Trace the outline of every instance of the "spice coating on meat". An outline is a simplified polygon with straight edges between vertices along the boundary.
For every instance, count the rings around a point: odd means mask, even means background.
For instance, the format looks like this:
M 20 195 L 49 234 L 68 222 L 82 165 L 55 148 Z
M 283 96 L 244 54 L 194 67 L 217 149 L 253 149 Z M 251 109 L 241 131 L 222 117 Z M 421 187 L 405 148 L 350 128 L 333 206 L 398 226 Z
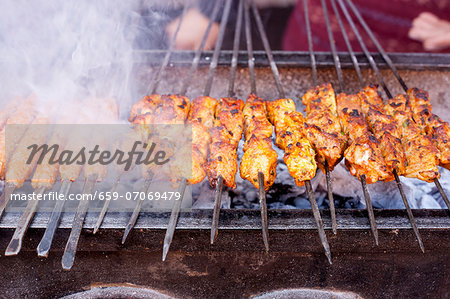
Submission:
M 393 117 L 401 131 L 401 139 L 407 160 L 407 164 L 404 176 L 408 177 L 417 178 L 428 182 L 432 182 L 436 178 L 440 177 L 437 167 L 438 160 L 437 157 L 438 152 L 431 139 L 422 132 L 417 124 L 413 120 L 411 111 L 407 109 L 408 96 L 404 95 L 399 95 L 392 99 L 389 99 L 385 105 L 385 110 Z
M 250 94 L 243 109 L 244 119 L 244 136 L 245 134 L 244 154 L 241 160 L 240 169 L 240 174 L 242 178 L 248 180 L 257 188 L 259 188 L 258 173 L 261 172 L 264 174 L 264 185 L 266 192 L 274 182 L 276 175 L 277 155 L 276 151 L 272 148 L 272 143 L 271 139 L 273 131 L 273 127 L 267 117 L 267 113 L 265 101 L 253 94 Z
M 361 107 L 370 130 L 373 133 L 380 143 L 383 156 L 387 164 L 389 172 L 391 172 L 395 169 L 399 175 L 403 175 L 405 172 L 407 159 L 401 142 L 401 132 L 392 116 L 387 113 L 384 109 L 383 102 L 378 92 L 376 86 L 368 86 L 358 93 L 358 95 L 361 101 Z
M 408 89 L 409 102 L 408 103 L 413 114 L 413 118 L 416 123 L 432 140 L 439 152 L 439 159 L 440 165 L 450 170 L 450 128 L 448 123 L 444 121 L 438 116 L 432 113 L 432 108 L 427 91 L 416 88 Z
M 340 118 L 345 134 L 348 136 L 349 146 L 344 153 L 346 166 L 350 169 L 351 174 L 359 178 L 363 175 L 367 176 L 365 181 L 369 184 L 388 179 L 391 175 L 388 171 L 386 164 L 381 151 L 380 144 L 373 134 L 369 130 L 360 107 L 360 101 L 358 95 L 349 95 L 342 93 L 337 96 L 337 104 Z
M 9 159 L 6 172 L 6 182 L 12 184 L 17 188 L 20 188 L 32 173 L 37 163 L 39 155 L 35 155 L 30 164 L 24 162 L 27 161 L 30 154 L 28 147 L 31 145 L 35 144 L 39 145 L 45 143 L 49 132 L 36 125 L 49 124 L 50 122 L 49 118 L 42 114 L 41 114 L 36 117 L 28 128 L 24 136 L 20 139 L 19 143 Z
M 36 115 L 36 99 L 34 95 L 31 95 L 23 101 L 19 101 L 21 109 L 12 114 L 9 114 L 14 108 L 9 105 L 9 104 L 4 108 L 10 111 L 4 111 L 3 115 L 9 115 L 6 121 L 5 125 L 0 131 L 0 179 L 5 180 L 7 157 L 7 153 L 12 153 L 16 145 L 11 142 L 6 143 L 6 125 L 25 124 L 31 124 L 34 119 Z M 21 138 L 26 131 L 27 128 L 24 126 L 22 130 L 18 130 L 17 134 L 19 134 L 22 136 L 16 136 L 17 142 Z
M 192 102 L 187 123 L 191 125 L 192 133 L 192 175 L 188 182 L 188 183 L 193 184 L 200 183 L 205 178 L 206 174 L 205 165 L 207 161 L 209 145 L 211 141 L 211 130 L 213 126 L 215 109 L 218 102 L 216 99 L 205 96 L 195 98 Z
M 223 181 L 226 186 L 232 188 L 236 188 L 235 178 L 237 170 L 237 148 L 243 132 L 243 128 L 244 116 L 242 111 L 244 104 L 242 100 L 234 98 L 221 98 L 216 106 L 214 123 L 212 131 L 211 140 L 209 151 L 208 163 L 206 165 L 206 170 L 211 187 L 215 187 L 219 176 L 223 176 Z
M 315 150 L 319 168 L 325 170 L 325 161 L 327 161 L 329 170 L 332 170 L 340 161 L 343 157 L 344 151 L 347 145 L 347 141 L 343 132 L 342 127 L 339 121 L 339 117 L 337 112 L 335 94 L 331 84 L 328 83 L 311 88 L 302 98 L 302 102 L 306 107 L 307 116 L 305 122 L 306 137 L 312 142 Z
M 310 141 L 305 138 L 305 132 L 303 115 L 295 110 L 295 103 L 290 99 L 280 99 L 270 102 L 266 102 L 269 120 L 275 126 L 276 138 L 276 145 L 280 148 L 285 151 L 284 161 L 287 166 L 290 173 L 298 186 L 303 186 L 305 180 L 311 180 L 315 175 L 317 167 L 315 160 L 315 152 Z

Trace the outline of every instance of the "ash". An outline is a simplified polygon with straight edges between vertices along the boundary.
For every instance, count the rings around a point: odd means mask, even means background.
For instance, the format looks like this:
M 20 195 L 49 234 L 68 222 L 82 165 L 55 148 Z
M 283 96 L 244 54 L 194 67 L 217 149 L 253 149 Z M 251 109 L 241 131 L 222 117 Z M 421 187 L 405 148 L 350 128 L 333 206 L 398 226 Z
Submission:
M 296 186 L 283 160 L 284 152 L 273 145 L 278 154 L 277 176 L 274 184 L 266 194 L 268 209 L 309 209 L 310 205 L 305 188 Z M 365 209 L 365 202 L 361 184 L 359 180 L 350 174 L 342 161 L 331 173 L 333 192 L 336 208 L 350 208 Z M 434 183 L 427 183 L 417 179 L 401 177 L 401 182 L 411 208 L 416 209 L 443 209 L 447 207 Z M 222 208 L 251 209 L 259 209 L 258 190 L 249 182 L 242 179 L 238 171 L 236 178 L 237 189 L 233 190 L 224 187 L 222 195 Z M 374 208 L 395 209 L 405 209 L 399 190 L 395 181 L 389 182 L 379 182 L 368 185 L 368 188 Z M 212 209 L 214 204 L 214 191 L 206 180 L 192 188 L 194 204 L 192 208 L 203 209 Z M 318 169 L 316 175 L 311 182 L 319 208 L 324 209 L 329 209 L 326 179 L 324 173 Z M 450 171 L 440 167 L 441 176 L 440 182 L 447 194 L 450 194 Z M 243 157 L 243 141 L 241 141 L 238 150 L 238 157 Z M 239 158 L 238 165 L 241 163 Z

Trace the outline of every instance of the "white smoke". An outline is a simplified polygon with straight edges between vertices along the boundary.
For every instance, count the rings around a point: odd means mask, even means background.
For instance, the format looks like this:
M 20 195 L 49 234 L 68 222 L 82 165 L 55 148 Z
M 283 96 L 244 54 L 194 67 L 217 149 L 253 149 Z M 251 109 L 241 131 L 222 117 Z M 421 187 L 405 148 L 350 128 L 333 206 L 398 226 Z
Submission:
M 130 88 L 132 64 L 132 45 L 136 32 L 134 24 L 138 21 L 138 1 L 102 0 L 89 1 L 85 0 L 38 0 L 34 1 L 16 0 L 1 0 L 0 6 L 0 78 L 2 93 L 2 102 L 8 101 L 15 95 L 24 95 L 34 92 L 40 101 L 51 101 L 63 106 L 68 103 L 91 97 L 112 97 L 121 101 L 130 101 Z

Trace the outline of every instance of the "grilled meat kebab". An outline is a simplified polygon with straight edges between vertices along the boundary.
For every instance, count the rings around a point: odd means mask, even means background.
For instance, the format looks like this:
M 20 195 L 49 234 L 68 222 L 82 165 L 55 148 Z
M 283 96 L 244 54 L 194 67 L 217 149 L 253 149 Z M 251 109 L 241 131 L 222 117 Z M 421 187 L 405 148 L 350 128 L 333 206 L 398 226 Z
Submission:
M 278 147 L 285 151 L 284 161 L 291 175 L 298 186 L 303 186 L 305 180 L 310 180 L 315 176 L 317 167 L 315 159 L 315 152 L 311 142 L 305 137 L 306 133 L 305 131 L 303 115 L 295 110 L 295 103 L 290 99 L 278 99 L 278 100 L 266 102 L 269 121 L 274 125 L 276 136 L 275 142 Z
M 30 124 L 34 119 L 36 115 L 36 100 L 33 94 L 23 101 L 19 101 L 20 103 L 21 110 L 17 111 L 12 108 L 13 104 L 9 105 L 9 103 L 5 109 L 10 111 L 3 111 L 2 115 L 7 118 L 5 124 L 0 131 L 0 180 L 5 180 L 7 157 L 7 153 L 12 153 L 16 145 L 9 143 L 7 149 L 6 138 L 6 125 L 23 124 Z M 22 131 L 18 133 L 22 136 L 16 136 L 18 142 L 27 129 L 24 126 Z M 9 114 L 12 110 L 16 111 L 12 114 Z
M 377 181 L 383 181 L 387 179 L 392 175 L 389 172 L 382 154 L 380 143 L 369 130 L 361 110 L 360 101 L 358 95 L 348 95 L 344 93 L 340 93 L 336 98 L 338 110 L 344 133 L 348 138 L 349 147 L 344 152 L 346 165 L 352 174 L 360 179 L 364 175 L 368 184 L 374 183 Z
M 206 165 L 206 170 L 210 185 L 215 188 L 220 175 L 223 177 L 223 181 L 226 186 L 232 188 L 236 188 L 235 178 L 237 170 L 237 148 L 243 132 L 243 125 L 244 119 L 243 110 L 244 104 L 242 100 L 234 98 L 221 98 L 218 103 L 215 110 L 215 116 L 212 130 L 208 161 Z
M 428 93 L 426 91 L 416 88 L 412 88 L 407 91 L 409 98 L 408 105 L 412 112 L 414 120 L 421 130 L 427 134 L 433 141 L 439 152 L 439 165 L 450 170 L 450 128 L 448 123 L 444 121 L 438 116 L 432 113 L 432 107 L 430 102 Z
M 244 154 L 241 160 L 240 169 L 240 174 L 242 178 L 251 182 L 257 189 L 259 188 L 258 173 L 261 172 L 264 174 L 264 185 L 266 192 L 274 182 L 276 177 L 277 155 L 276 151 L 272 147 L 272 143 L 271 139 L 273 131 L 273 125 L 268 121 L 267 112 L 265 101 L 253 94 L 250 94 L 243 109 L 244 119 L 244 134 L 245 140 L 244 149 Z
M 429 137 L 425 133 L 421 131 L 418 125 L 414 122 L 411 111 L 407 109 L 408 103 L 408 97 L 401 94 L 392 99 L 389 99 L 385 105 L 385 110 L 393 117 L 401 131 L 401 140 L 405 153 L 407 161 L 407 166 L 403 175 L 407 177 L 417 178 L 431 183 L 435 178 L 441 177 L 436 166 L 439 162 L 437 156 L 439 152 Z
M 347 140 L 342 131 L 336 106 L 335 93 L 330 83 L 310 88 L 302 98 L 303 103 L 306 107 L 306 112 L 307 116 L 305 122 L 306 138 L 311 141 L 314 147 L 319 168 L 325 171 L 325 160 L 330 171 L 338 164 L 343 157 L 343 154 L 347 144 Z
M 383 156 L 387 164 L 388 170 L 391 174 L 393 170 L 397 171 L 398 175 L 402 175 L 405 173 L 406 165 L 406 156 L 401 141 L 401 132 L 392 116 L 387 113 L 384 108 L 383 101 L 377 90 L 377 86 L 368 86 L 358 93 L 358 95 L 361 101 L 361 107 L 370 130 L 373 133 L 380 143 Z M 394 179 L 393 175 L 390 179 Z
M 214 114 L 218 101 L 212 97 L 202 96 L 194 99 L 192 102 L 187 122 L 191 126 L 192 132 L 192 176 L 188 181 L 188 183 L 193 184 L 200 183 L 206 176 L 206 171 L 205 167 L 207 162 L 209 146 L 211 139 L 211 131 L 214 121 Z

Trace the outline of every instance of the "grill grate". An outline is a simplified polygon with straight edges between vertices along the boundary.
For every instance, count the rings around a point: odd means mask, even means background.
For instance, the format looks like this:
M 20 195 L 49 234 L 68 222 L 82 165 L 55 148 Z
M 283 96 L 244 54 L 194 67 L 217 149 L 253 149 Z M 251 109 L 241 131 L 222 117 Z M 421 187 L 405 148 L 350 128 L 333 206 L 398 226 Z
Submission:
M 378 246 L 378 229 L 413 229 L 421 249 L 424 253 L 424 246 L 418 229 L 450 229 L 448 211 L 415 211 L 415 219 L 397 174 L 395 176 L 405 207 L 405 211 L 373 210 L 365 180 L 360 179 L 366 200 L 367 212 L 355 210 L 335 210 L 330 173 L 327 168 L 326 173 L 330 210 L 320 213 L 309 181 L 305 183 L 312 211 L 267 210 L 264 190 L 260 190 L 260 214 L 253 210 L 220 210 L 223 181 L 219 178 L 215 196 L 214 212 L 205 211 L 181 212 L 180 220 L 181 200 L 179 205 L 174 205 L 172 213 L 140 213 L 140 200 L 131 216 L 127 213 L 107 213 L 108 204 L 104 205 L 100 213 L 89 212 L 87 204 L 80 204 L 76 213 L 62 213 L 63 202 L 58 200 L 52 213 L 38 212 L 33 218 L 30 212 L 22 214 L 6 212 L 0 224 L 0 228 L 16 228 L 16 232 L 7 249 L 6 254 L 17 254 L 24 235 L 28 226 L 35 228 L 46 228 L 44 235 L 38 246 L 38 256 L 47 256 L 57 227 L 72 229 L 63 257 L 63 269 L 70 269 L 73 264 L 78 242 L 82 228 L 93 228 L 95 233 L 100 228 L 126 228 L 122 241 L 122 245 L 132 228 L 167 229 L 164 242 L 163 261 L 168 251 L 176 229 L 211 229 L 211 245 L 217 236 L 218 229 L 230 229 L 247 230 L 262 229 L 265 248 L 269 251 L 269 219 L 271 230 L 298 229 L 317 229 L 322 245 L 331 264 L 331 253 L 324 228 L 333 230 L 334 235 L 339 229 L 371 229 Z M 312 69 L 313 85 L 317 85 L 317 66 L 334 66 L 338 77 L 339 91 L 344 91 L 344 78 L 342 68 L 354 68 L 361 86 L 365 84 L 360 68 L 371 67 L 375 73 L 378 81 L 388 97 L 393 97 L 384 80 L 379 68 L 388 68 L 394 75 L 402 87 L 406 92 L 407 86 L 397 70 L 397 66 L 433 69 L 450 69 L 450 64 L 446 55 L 401 54 L 387 55 L 355 7 L 351 0 L 329 0 L 348 48 L 348 53 L 338 53 L 335 47 L 326 0 L 321 0 L 330 41 L 331 54 L 314 52 L 308 10 L 307 0 L 303 0 L 309 49 L 308 53 L 272 52 L 258 11 L 253 1 L 240 0 L 232 53 L 221 49 L 232 0 L 216 1 L 210 22 L 200 45 L 195 53 L 174 52 L 174 42 L 179 30 L 183 17 L 190 6 L 186 5 L 183 11 L 176 31 L 167 51 L 138 51 L 137 61 L 145 64 L 162 63 L 154 78 L 148 87 L 148 92 L 155 93 L 169 63 L 176 65 L 191 65 L 181 88 L 181 94 L 186 94 L 191 83 L 192 76 L 200 65 L 209 64 L 209 70 L 203 95 L 210 95 L 215 71 L 218 65 L 230 65 L 230 74 L 228 96 L 234 95 L 237 65 L 248 66 L 252 93 L 256 93 L 256 83 L 255 66 L 269 66 L 272 71 L 279 97 L 284 98 L 285 94 L 277 66 L 306 66 Z M 224 6 L 218 39 L 213 53 L 203 51 L 212 23 L 224 2 Z M 358 40 L 364 53 L 354 53 L 349 42 L 336 1 Z M 356 18 L 377 47 L 379 53 L 370 53 L 347 8 L 350 8 Z M 250 8 L 253 14 L 265 51 L 253 51 L 251 30 Z M 243 22 L 245 26 L 247 53 L 240 52 L 240 39 Z M 434 183 L 450 210 L 450 203 L 438 180 Z M 67 194 L 71 183 L 63 182 L 60 191 Z M 92 190 L 94 183 L 87 181 L 85 188 Z M 186 184 L 181 184 L 182 194 Z

